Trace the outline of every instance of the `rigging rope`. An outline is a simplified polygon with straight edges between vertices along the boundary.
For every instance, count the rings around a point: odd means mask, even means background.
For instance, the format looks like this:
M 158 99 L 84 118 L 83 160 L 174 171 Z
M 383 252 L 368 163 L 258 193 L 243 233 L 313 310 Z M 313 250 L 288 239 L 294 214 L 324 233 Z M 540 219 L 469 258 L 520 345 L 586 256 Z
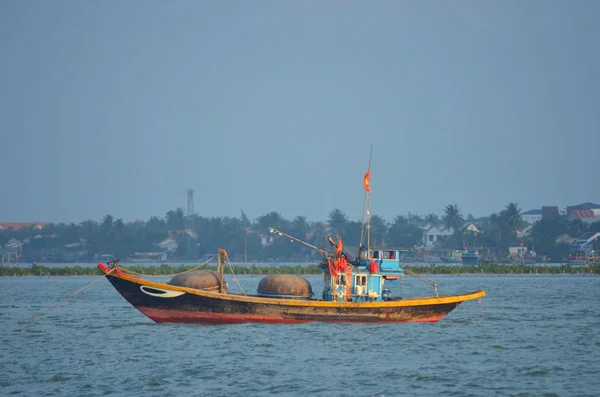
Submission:
M 170 274 L 164 275 L 159 275 L 162 276 L 167 277 L 171 277 L 188 272 L 199 269 L 200 267 L 204 266 L 214 259 L 216 257 L 214 256 L 209 259 L 201 264 L 193 268 L 184 271 L 179 273 Z M 149 274 L 139 273 L 121 266 L 119 264 L 119 269 L 136 276 L 154 276 L 153 274 Z
M 248 296 L 247 295 L 241 286 L 236 277 L 232 266 L 227 253 L 224 249 L 223 251 L 225 254 L 226 261 L 229 265 L 232 275 L 233 280 L 235 281 L 239 288 L 242 293 L 246 296 Z
M 437 298 L 438 296 L 437 285 L 436 281 L 415 273 L 406 269 L 404 269 L 405 273 L 421 281 L 431 285 L 434 289 L 434 293 Z
M 116 268 L 114 268 L 105 274 L 104 274 L 88 284 L 78 290 L 72 294 L 62 299 L 53 305 L 43 310 L 34 316 L 25 321 L 18 323 L 21 325 L 26 325 L 32 322 L 39 317 L 56 307 L 63 302 L 72 298 L 82 292 L 89 287 L 99 281 L 105 277 L 109 274 L 116 270 Z

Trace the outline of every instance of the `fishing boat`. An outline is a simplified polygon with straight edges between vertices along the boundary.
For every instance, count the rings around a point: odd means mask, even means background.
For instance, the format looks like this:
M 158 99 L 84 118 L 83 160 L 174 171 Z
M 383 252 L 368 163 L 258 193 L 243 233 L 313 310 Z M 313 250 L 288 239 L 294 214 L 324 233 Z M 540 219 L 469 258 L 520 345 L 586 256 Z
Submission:
M 479 265 L 480 263 L 480 258 L 478 250 L 472 249 L 468 250 L 465 250 L 462 255 L 462 263 L 465 265 Z
M 533 265 L 537 263 L 537 253 L 534 251 L 527 251 L 522 257 L 522 261 L 524 265 Z
M 97 264 L 99 268 L 114 287 L 128 302 L 142 313 L 156 322 L 197 323 L 238 323 L 251 322 L 274 323 L 297 323 L 318 321 L 335 322 L 437 322 L 463 302 L 485 297 L 484 290 L 455 295 L 439 295 L 437 282 L 413 273 L 401 267 L 400 256 L 411 250 L 399 247 L 370 247 L 370 212 L 367 205 L 370 201 L 370 168 L 364 178 L 365 204 L 358 256 L 351 260 L 346 253 L 341 239 L 328 236 L 329 245 L 325 250 L 274 228 L 270 228 L 271 233 L 301 243 L 318 251 L 322 256 L 321 266 L 324 276 L 323 293 L 315 298 L 310 282 L 301 276 L 279 274 L 263 277 L 258 284 L 256 293 L 246 294 L 238 283 L 241 292 L 231 293 L 223 274 L 228 263 L 233 270 L 226 251 L 220 248 L 217 254 L 217 271 L 198 270 L 177 274 L 168 282 L 159 282 L 148 280 L 120 266 L 118 261 Z M 385 288 L 385 282 L 396 280 L 405 276 L 412 276 L 431 285 L 434 295 L 423 297 L 392 296 L 390 288 Z
M 462 262 L 462 252 L 458 250 L 443 250 L 440 255 L 440 258 L 444 261 L 442 262 L 453 264 L 461 264 Z
M 578 265 L 578 266 L 594 264 L 600 262 L 600 257 L 593 247 L 598 246 L 598 240 L 600 236 L 600 232 L 588 232 L 574 240 L 570 248 L 570 253 L 568 257 L 568 263 L 571 265 Z
M 481 260 L 479 250 L 477 249 L 478 245 L 478 238 L 479 230 L 472 224 L 467 226 L 466 233 L 463 234 L 463 252 L 461 256 L 461 260 L 464 265 L 479 265 Z M 467 239 L 471 238 L 470 243 Z
M 591 250 L 588 252 L 575 252 L 569 255 L 567 259 L 567 262 L 569 265 L 580 266 L 592 265 L 596 263 L 600 263 L 600 255 L 596 254 L 595 250 Z

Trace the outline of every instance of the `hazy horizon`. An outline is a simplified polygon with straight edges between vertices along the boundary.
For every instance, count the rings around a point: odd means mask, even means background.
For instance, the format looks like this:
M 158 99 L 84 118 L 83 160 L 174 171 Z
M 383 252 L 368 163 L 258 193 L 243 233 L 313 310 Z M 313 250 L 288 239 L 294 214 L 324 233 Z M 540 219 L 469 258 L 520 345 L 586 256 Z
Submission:
M 331 209 L 340 208 L 352 221 L 360 218 L 363 201 L 362 178 L 368 167 L 370 144 L 374 146 L 371 178 L 372 212 L 389 220 L 406 213 L 442 213 L 446 204 L 457 204 L 464 215 L 487 216 L 516 201 L 524 211 L 547 205 L 565 206 L 600 201 L 597 158 L 600 153 L 600 54 L 598 50 L 600 3 L 594 1 L 458 2 L 382 1 L 371 3 L 356 1 L 301 2 L 113 1 L 98 2 L 7 0 L 0 2 L 0 113 L 2 187 L 0 197 L 0 222 L 79 222 L 109 215 L 129 221 L 158 216 L 178 207 L 186 209 L 186 189 L 195 189 L 195 212 L 203 216 L 239 216 L 242 209 L 251 220 L 275 210 L 289 220 L 300 214 L 312 221 L 326 220 Z

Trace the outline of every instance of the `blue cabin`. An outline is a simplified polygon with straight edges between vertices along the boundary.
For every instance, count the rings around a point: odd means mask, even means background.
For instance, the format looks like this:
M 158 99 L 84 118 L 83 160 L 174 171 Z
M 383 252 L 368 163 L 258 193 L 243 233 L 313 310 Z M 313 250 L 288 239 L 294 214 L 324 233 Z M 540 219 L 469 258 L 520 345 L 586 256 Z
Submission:
M 480 258 L 479 254 L 477 250 L 466 250 L 462 255 L 462 263 L 466 265 L 479 265 L 480 263 Z
M 366 302 L 391 300 L 389 290 L 384 288 L 384 281 L 389 280 L 396 280 L 404 275 L 404 270 L 400 264 L 401 254 L 409 252 L 407 249 L 386 247 L 375 247 L 368 249 L 360 247 L 358 258 L 354 261 L 343 271 L 341 271 L 334 277 L 328 270 L 325 275 L 325 284 L 323 294 L 323 300 L 345 302 Z

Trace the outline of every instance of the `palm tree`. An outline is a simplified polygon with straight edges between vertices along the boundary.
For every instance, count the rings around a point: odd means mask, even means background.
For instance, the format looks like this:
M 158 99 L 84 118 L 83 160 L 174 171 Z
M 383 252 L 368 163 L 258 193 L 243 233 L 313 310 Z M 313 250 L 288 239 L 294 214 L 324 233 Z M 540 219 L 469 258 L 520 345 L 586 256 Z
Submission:
M 373 245 L 385 245 L 385 239 L 387 231 L 387 226 L 385 220 L 381 217 L 377 215 L 373 215 L 371 218 L 370 228 L 371 226 L 371 241 Z
M 177 208 L 176 210 L 167 211 L 166 218 L 167 225 L 170 230 L 183 230 L 185 227 L 185 216 L 183 208 Z
M 303 240 L 306 239 L 310 229 L 307 219 L 305 216 L 297 216 L 292 222 L 291 227 L 292 225 L 293 231 L 295 236 Z
M 487 229 L 485 234 L 489 236 L 489 238 L 493 241 L 499 246 L 502 244 L 502 220 L 499 215 L 494 213 L 489 218 L 489 225 Z
M 248 217 L 244 211 L 242 210 L 241 209 L 241 214 L 240 221 L 241 219 L 241 224 L 243 227 L 247 227 L 251 226 L 251 223 Z
M 428 224 L 429 224 L 433 226 L 438 226 L 440 222 L 440 219 L 438 215 L 434 213 L 430 213 L 425 216 L 424 221 Z
M 509 203 L 506 207 L 499 215 L 503 218 L 503 222 L 508 230 L 516 230 L 523 222 L 521 216 L 521 209 L 519 208 L 517 203 Z
M 286 221 L 280 213 L 275 211 L 270 212 L 270 213 L 260 216 L 257 220 L 255 227 L 257 232 L 264 234 L 269 234 L 269 228 L 272 227 L 277 229 L 281 229 L 285 225 Z
M 320 248 L 327 247 L 326 240 L 325 225 L 321 222 L 312 222 L 310 225 L 311 231 L 311 235 L 308 242 Z
M 461 214 L 458 208 L 457 204 L 448 204 L 445 208 L 444 212 L 444 216 L 442 218 L 442 223 L 445 230 L 453 230 L 452 243 L 453 247 L 457 248 L 460 237 L 460 230 L 464 224 L 464 219 Z
M 418 225 L 422 224 L 424 220 L 423 219 L 419 214 L 416 214 L 409 212 L 407 216 L 410 223 Z
M 503 244 L 510 245 L 516 241 L 516 231 L 523 223 L 521 216 L 521 209 L 519 208 L 517 203 L 509 203 L 504 210 L 500 212 L 499 216 L 501 233 L 501 240 Z
M 102 228 L 105 233 L 109 231 L 112 226 L 113 222 L 113 217 L 110 215 L 106 215 L 103 219 L 102 224 Z
M 589 227 L 580 220 L 581 219 L 574 219 L 574 220 L 568 223 L 568 233 L 572 236 L 579 236 L 588 231 Z
M 409 222 L 407 218 L 403 216 L 396 216 L 389 229 L 387 235 L 388 243 L 395 246 L 406 247 L 411 247 L 421 245 L 423 237 L 423 232 L 421 228 Z
M 462 227 L 464 223 L 464 219 L 461 214 L 458 208 L 457 204 L 451 205 L 453 204 L 449 204 L 445 207 L 444 214 L 442 218 L 442 222 L 445 230 L 451 230 L 458 231 Z
M 298 216 L 291 222 L 291 234 L 300 239 L 304 241 L 306 240 L 310 231 L 310 227 L 306 217 L 304 216 Z M 305 246 L 301 244 L 293 244 L 291 248 L 292 257 L 293 256 L 297 258 L 302 259 L 306 258 L 310 253 L 310 249 Z
M 83 239 L 89 240 L 94 237 L 93 236 L 98 227 L 98 225 L 95 221 L 91 220 L 86 220 L 80 224 Z
M 333 209 L 329 214 L 328 222 L 330 226 L 332 232 L 335 236 L 339 236 L 343 238 L 346 234 L 347 225 L 348 223 L 348 219 L 345 213 L 339 209 Z

